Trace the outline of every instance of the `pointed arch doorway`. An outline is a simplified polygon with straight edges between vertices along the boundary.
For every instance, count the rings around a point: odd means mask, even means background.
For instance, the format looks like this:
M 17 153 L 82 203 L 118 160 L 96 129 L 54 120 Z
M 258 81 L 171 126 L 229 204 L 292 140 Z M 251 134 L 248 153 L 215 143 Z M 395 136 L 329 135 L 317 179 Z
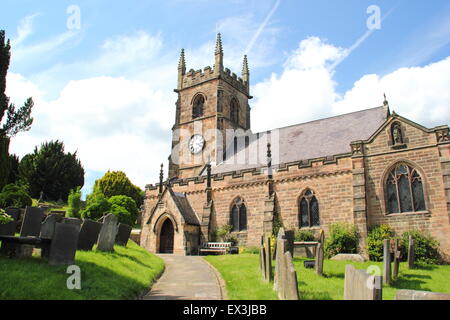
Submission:
M 168 217 L 164 222 L 161 228 L 160 234 L 159 249 L 159 253 L 173 253 L 174 243 L 174 227 L 172 222 Z

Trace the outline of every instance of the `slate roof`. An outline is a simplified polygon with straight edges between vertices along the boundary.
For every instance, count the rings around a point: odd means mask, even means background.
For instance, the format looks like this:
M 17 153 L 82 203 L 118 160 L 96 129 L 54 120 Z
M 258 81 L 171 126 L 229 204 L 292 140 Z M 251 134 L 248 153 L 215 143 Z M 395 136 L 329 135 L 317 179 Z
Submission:
M 182 193 L 174 192 L 170 187 L 169 190 L 177 207 L 182 215 L 186 223 L 186 224 L 193 225 L 200 225 L 199 219 L 198 218 L 195 212 L 189 202 L 185 194 Z
M 350 153 L 351 151 L 350 143 L 359 140 L 367 140 L 387 119 L 389 112 L 385 106 L 374 108 L 346 114 L 277 129 L 270 130 L 272 148 L 272 165 L 276 165 L 299 161 Z M 266 165 L 266 159 L 268 136 L 267 132 L 251 134 L 248 147 L 243 147 L 232 157 L 212 168 L 212 174 L 262 167 Z

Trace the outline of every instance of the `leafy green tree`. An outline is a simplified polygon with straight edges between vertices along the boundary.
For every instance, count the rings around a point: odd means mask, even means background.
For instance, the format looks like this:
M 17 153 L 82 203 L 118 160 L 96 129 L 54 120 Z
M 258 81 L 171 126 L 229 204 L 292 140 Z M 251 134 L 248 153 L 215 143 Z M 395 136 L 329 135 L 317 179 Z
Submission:
M 79 218 L 80 216 L 81 202 L 81 194 L 80 187 L 75 188 L 77 189 L 71 189 L 68 198 L 68 204 L 67 217 L 74 217 Z
M 141 206 L 143 202 L 143 191 L 138 187 L 132 184 L 124 172 L 120 171 L 108 171 L 103 177 L 95 181 L 94 190 L 102 192 L 105 196 L 109 198 L 118 195 L 124 195 L 132 198 L 135 202 L 137 207 Z
M 18 172 L 19 160 L 18 156 L 14 154 L 10 154 L 9 157 L 9 174 L 7 182 L 9 184 L 14 184 L 18 182 Z
M 131 226 L 133 226 L 137 218 L 139 211 L 136 205 L 136 202 L 130 197 L 122 195 L 117 195 L 119 196 L 114 196 L 108 199 L 108 201 L 111 205 L 111 209 L 115 206 L 119 206 L 123 208 L 129 213 L 129 217 L 128 217 L 122 221 L 120 221 L 120 215 L 119 218 L 119 222 L 125 223 Z
M 13 218 L 4 211 L 6 210 L 0 209 L 0 225 L 2 224 L 6 224 L 14 220 L 13 219 Z
M 367 239 L 367 250 L 371 261 L 383 261 L 383 248 L 384 238 L 389 240 L 394 237 L 394 233 L 389 225 L 381 225 L 373 228 L 369 231 Z
M 41 191 L 43 192 L 46 199 L 55 200 L 61 199 L 66 200 L 71 189 L 84 186 L 84 170 L 80 162 L 77 158 L 76 153 L 65 153 L 63 143 L 57 140 L 48 142 L 42 144 L 40 148 L 35 148 L 34 152 L 23 157 L 19 165 L 19 178 L 24 184 L 28 185 L 29 192 L 32 197 L 39 197 Z
M 5 95 L 6 85 L 6 77 L 10 62 L 11 52 L 10 53 L 11 48 L 9 38 L 6 42 L 5 31 L 0 29 L 0 126 L 0 188 L 1 188 L 8 183 L 9 175 L 9 168 L 10 164 L 8 151 L 9 149 L 9 139 L 22 131 L 28 131 L 31 127 L 33 120 L 31 113 L 34 103 L 32 98 L 28 98 L 23 106 L 17 109 L 15 105 L 10 102 L 9 97 Z

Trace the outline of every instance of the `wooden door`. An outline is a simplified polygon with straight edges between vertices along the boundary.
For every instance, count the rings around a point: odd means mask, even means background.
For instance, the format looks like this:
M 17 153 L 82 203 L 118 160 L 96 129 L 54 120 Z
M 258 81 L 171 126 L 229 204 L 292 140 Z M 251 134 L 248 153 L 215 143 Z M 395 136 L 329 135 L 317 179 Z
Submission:
M 160 248 L 159 252 L 162 253 L 173 253 L 174 237 L 174 228 L 172 223 L 170 219 L 166 219 L 161 229 L 160 238 Z

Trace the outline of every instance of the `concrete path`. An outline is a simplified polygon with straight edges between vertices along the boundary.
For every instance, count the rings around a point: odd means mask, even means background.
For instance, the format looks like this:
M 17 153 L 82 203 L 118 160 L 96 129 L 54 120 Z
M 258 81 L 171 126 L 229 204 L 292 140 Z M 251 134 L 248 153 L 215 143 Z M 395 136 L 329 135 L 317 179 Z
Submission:
M 146 300 L 223 300 L 221 285 L 220 275 L 217 275 L 215 270 L 200 256 L 179 256 L 164 254 L 157 254 L 165 261 L 165 271 L 159 280 L 155 283 L 150 292 L 141 299 Z

